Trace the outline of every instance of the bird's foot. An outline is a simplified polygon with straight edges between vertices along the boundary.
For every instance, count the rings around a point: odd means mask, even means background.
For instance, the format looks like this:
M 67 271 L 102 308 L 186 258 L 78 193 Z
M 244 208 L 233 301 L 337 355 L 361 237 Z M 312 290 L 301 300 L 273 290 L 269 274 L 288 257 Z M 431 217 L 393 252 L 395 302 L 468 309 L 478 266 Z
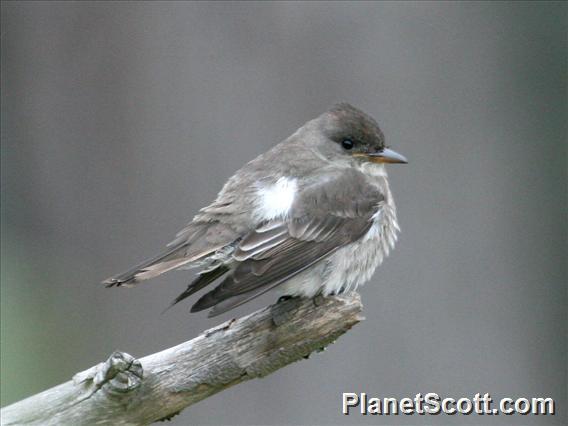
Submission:
M 318 307 L 322 305 L 325 301 L 325 297 L 320 293 L 317 294 L 317 295 L 312 298 L 314 306 Z
M 293 315 L 294 307 L 298 304 L 293 302 L 294 300 L 298 302 L 301 298 L 298 296 L 285 295 L 280 297 L 274 307 L 272 320 L 275 325 L 278 326 L 288 321 L 288 319 Z M 290 302 L 292 303 L 285 303 Z

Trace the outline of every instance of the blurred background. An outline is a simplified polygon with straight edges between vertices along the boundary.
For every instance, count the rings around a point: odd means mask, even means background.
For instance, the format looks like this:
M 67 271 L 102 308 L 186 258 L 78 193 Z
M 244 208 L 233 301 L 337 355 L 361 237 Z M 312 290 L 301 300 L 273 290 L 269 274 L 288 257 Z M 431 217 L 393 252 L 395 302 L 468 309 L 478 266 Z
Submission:
M 228 318 L 250 312 L 275 300 L 270 295 L 214 320 L 188 313 L 190 303 L 180 304 L 162 316 L 161 312 L 192 278 L 192 271 L 173 272 L 132 289 L 106 289 L 98 282 L 157 252 L 203 206 L 212 201 L 226 179 L 249 160 L 262 153 L 338 101 L 348 101 L 374 116 L 383 128 L 389 145 L 409 158 L 408 166 L 390 166 L 391 185 L 397 202 L 402 233 L 396 249 L 362 291 L 366 320 L 324 352 L 265 378 L 245 383 L 201 402 L 174 418 L 170 424 L 427 424 L 434 418 L 421 416 L 377 417 L 341 414 L 341 392 L 362 392 L 381 397 L 405 397 L 428 392 L 457 398 L 487 392 L 497 397 L 554 397 L 557 402 L 557 416 L 437 416 L 437 424 L 566 424 L 567 378 L 567 4 L 563 2 L 456 2 L 368 3 L 2 2 L 1 43 L 2 218 L 1 297 L 1 402 L 3 406 L 70 379 L 76 373 L 106 359 L 115 348 L 140 357 L 180 343 Z

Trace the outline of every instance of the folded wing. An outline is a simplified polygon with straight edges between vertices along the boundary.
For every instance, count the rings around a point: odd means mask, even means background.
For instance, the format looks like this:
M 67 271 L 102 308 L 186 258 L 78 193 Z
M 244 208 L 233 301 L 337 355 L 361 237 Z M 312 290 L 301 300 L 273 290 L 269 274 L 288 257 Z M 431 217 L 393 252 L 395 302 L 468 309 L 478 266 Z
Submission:
M 319 176 L 296 196 L 291 211 L 286 217 L 262 224 L 241 239 L 234 252 L 230 274 L 213 290 L 207 293 L 192 306 L 192 313 L 214 307 L 209 316 L 215 316 L 246 302 L 281 284 L 330 255 L 340 248 L 363 237 L 372 225 L 372 218 L 384 198 L 378 188 L 368 183 L 361 173 L 349 169 L 340 173 Z

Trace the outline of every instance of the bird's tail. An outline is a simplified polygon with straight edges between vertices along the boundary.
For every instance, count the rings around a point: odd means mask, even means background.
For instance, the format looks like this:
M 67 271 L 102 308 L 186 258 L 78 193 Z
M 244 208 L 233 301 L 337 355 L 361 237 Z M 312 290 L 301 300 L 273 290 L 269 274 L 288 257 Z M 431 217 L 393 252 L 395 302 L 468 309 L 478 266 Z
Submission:
M 188 244 L 186 243 L 170 247 L 162 253 L 139 264 L 125 272 L 111 277 L 102 282 L 108 287 L 119 286 L 132 286 L 141 281 L 153 278 L 163 273 L 182 266 L 195 259 L 186 256 L 187 252 Z

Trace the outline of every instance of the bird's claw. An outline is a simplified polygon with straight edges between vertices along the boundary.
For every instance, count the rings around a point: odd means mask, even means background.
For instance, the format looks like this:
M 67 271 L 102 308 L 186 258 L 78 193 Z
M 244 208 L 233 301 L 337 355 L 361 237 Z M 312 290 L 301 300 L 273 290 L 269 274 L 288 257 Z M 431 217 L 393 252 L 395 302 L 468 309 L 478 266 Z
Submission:
M 325 297 L 320 293 L 313 297 L 313 304 L 317 307 L 322 306 L 325 301 Z

